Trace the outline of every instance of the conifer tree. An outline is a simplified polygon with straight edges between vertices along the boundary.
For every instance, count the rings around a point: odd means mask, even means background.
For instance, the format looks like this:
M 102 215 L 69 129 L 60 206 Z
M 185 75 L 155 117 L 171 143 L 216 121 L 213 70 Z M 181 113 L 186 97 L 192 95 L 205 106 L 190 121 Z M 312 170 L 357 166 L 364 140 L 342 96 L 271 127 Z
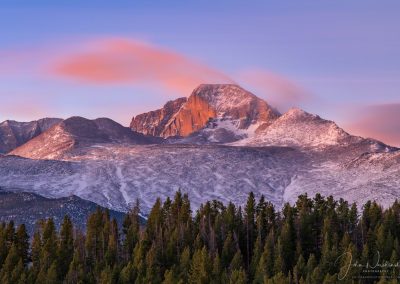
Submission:
M 17 282 L 19 278 L 13 280 L 12 273 L 17 266 L 20 261 L 22 262 L 21 258 L 18 254 L 18 250 L 16 245 L 14 244 L 13 243 L 5 260 L 4 264 L 0 272 L 0 277 L 1 283 L 13 283 Z M 18 276 L 20 275 L 16 276 L 14 277 L 20 277 Z
M 256 203 L 255 198 L 253 192 L 250 192 L 247 201 L 245 208 L 245 215 L 246 237 L 246 254 L 245 258 L 246 262 L 246 267 L 249 268 L 250 266 L 251 256 L 253 251 L 252 247 L 255 239 L 255 223 Z
M 73 226 L 70 216 L 65 216 L 62 223 L 60 231 L 60 237 L 59 241 L 57 258 L 58 260 L 58 272 L 60 276 L 60 279 L 64 279 L 64 278 L 67 273 L 69 269 L 70 264 L 73 258 L 74 250 Z
M 196 284 L 205 284 L 210 282 L 211 269 L 210 265 L 210 261 L 206 247 L 204 247 L 200 250 L 196 250 L 193 255 L 190 271 L 189 276 L 189 283 Z
M 18 228 L 16 233 L 15 236 L 15 243 L 18 255 L 22 260 L 22 261 L 25 266 L 28 262 L 29 258 L 28 252 L 29 254 L 29 237 L 27 233 L 26 228 L 24 224 L 21 224 Z

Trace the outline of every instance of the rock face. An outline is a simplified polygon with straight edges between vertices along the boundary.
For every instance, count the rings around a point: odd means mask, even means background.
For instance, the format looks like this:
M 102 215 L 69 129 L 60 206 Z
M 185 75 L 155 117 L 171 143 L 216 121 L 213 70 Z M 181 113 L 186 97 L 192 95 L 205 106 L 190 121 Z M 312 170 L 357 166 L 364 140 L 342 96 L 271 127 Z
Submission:
M 11 120 L 7 120 L 1 123 L 0 124 L 0 153 L 5 153 L 9 152 L 33 138 L 39 135 L 54 125 L 60 122 L 62 119 L 54 118 L 44 118 L 36 121 L 26 122 L 19 122 Z
M 150 137 L 133 131 L 108 118 L 100 118 L 93 120 L 86 119 L 81 117 L 71 117 L 55 125 L 40 135 L 29 141 L 23 145 L 10 152 L 10 154 L 30 158 L 55 158 L 71 150 L 95 144 L 111 143 L 128 144 L 150 144 L 160 142 L 159 138 Z
M 261 125 L 268 125 L 278 117 L 279 113 L 271 107 L 264 101 L 247 91 L 236 85 L 228 84 L 203 84 L 195 89 L 186 101 L 180 99 L 179 103 L 176 101 L 170 102 L 179 107 L 173 108 L 174 111 L 167 110 L 166 105 L 163 109 L 143 114 L 134 118 L 131 124 L 131 129 L 143 133 L 151 133 L 163 137 L 179 136 L 186 137 L 205 128 L 214 125 L 219 121 L 225 121 L 229 120 L 229 131 L 242 131 L 251 128 L 254 130 Z M 168 113 L 168 116 L 161 114 Z M 143 125 L 142 121 L 146 121 Z
M 180 109 L 183 104 L 187 101 L 187 98 L 183 97 L 172 101 L 167 102 L 161 109 L 156 110 L 141 114 L 133 118 L 130 127 L 132 130 L 148 135 L 158 136 L 162 136 L 163 131 L 170 120 Z

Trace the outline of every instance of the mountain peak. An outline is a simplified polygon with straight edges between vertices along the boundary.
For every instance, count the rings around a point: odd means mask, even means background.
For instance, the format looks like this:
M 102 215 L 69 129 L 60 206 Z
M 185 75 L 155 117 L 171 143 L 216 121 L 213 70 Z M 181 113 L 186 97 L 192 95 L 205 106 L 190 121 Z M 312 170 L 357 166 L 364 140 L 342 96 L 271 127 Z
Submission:
M 237 85 L 233 84 L 202 84 L 194 90 L 189 98 L 193 96 L 199 96 L 205 100 L 219 112 L 225 112 L 230 110 L 234 108 L 238 108 L 244 105 L 248 104 L 253 100 L 259 99 L 256 96 Z
M 223 125 L 229 125 L 229 133 L 233 129 L 245 130 L 255 125 L 269 124 L 279 116 L 279 113 L 261 99 L 237 85 L 233 84 L 202 84 L 195 88 L 187 99 L 180 99 L 173 101 L 173 107 L 168 110 L 165 104 L 164 108 L 155 111 L 142 114 L 133 119 L 131 125 L 131 129 L 145 134 L 150 133 L 154 135 L 165 137 L 176 136 L 188 136 L 205 128 L 213 121 L 224 121 Z M 229 123 L 225 122 L 229 119 Z
M 332 121 L 323 119 L 317 115 L 311 114 L 299 108 L 292 108 L 277 119 L 272 124 L 258 132 L 254 137 L 237 142 L 238 145 L 264 146 L 271 145 L 293 146 L 308 147 L 323 147 L 327 146 L 347 144 L 352 141 L 351 136 L 338 126 Z

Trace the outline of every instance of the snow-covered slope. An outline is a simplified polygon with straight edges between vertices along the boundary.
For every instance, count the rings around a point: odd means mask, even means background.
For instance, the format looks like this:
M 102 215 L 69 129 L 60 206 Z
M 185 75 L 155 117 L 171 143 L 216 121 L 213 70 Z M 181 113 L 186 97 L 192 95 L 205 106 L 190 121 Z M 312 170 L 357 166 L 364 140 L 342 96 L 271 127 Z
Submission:
M 369 200 L 375 200 L 384 206 L 390 206 L 395 200 L 400 198 L 400 150 L 381 153 L 370 153 L 366 152 L 360 155 L 351 155 L 351 153 L 344 151 L 335 159 L 331 157 L 339 153 L 329 153 L 328 157 L 313 163 L 310 168 L 301 175 L 295 175 L 290 184 L 285 190 L 284 199 L 293 203 L 299 194 L 306 192 L 312 196 L 318 193 L 326 196 L 331 195 L 337 198 L 343 198 L 352 202 L 356 202 L 360 206 Z M 324 152 L 320 152 L 320 156 L 324 155 Z
M 384 149 L 377 150 L 373 141 L 365 141 L 345 146 L 327 146 L 324 151 L 303 150 L 298 148 L 282 147 L 239 147 L 212 145 L 133 145 L 101 144 L 78 148 L 65 153 L 56 160 L 33 160 L 10 156 L 0 157 L 0 186 L 34 192 L 49 197 L 61 197 L 73 194 L 118 211 L 127 210 L 138 197 L 146 214 L 157 197 L 172 197 L 178 188 L 188 193 L 195 210 L 203 202 L 210 199 L 215 199 L 225 202 L 232 201 L 238 204 L 245 202 L 247 194 L 252 191 L 258 196 L 262 195 L 279 207 L 286 201 L 294 201 L 298 195 L 306 192 L 310 195 L 320 192 L 325 195 L 333 195 L 338 198 L 343 197 L 350 201 L 356 201 L 360 204 L 370 199 L 376 199 L 386 206 L 400 196 L 400 174 L 399 151 L 384 152 Z M 374 150 L 368 154 L 362 154 Z
M 281 116 L 270 125 L 262 129 L 260 128 L 254 136 L 239 141 L 233 144 L 236 145 L 259 146 L 275 145 L 288 146 L 313 147 L 324 147 L 334 145 L 346 145 L 350 143 L 359 143 L 363 138 L 355 137 L 350 135 L 340 128 L 332 121 L 325 120 L 316 115 L 308 113 L 298 108 L 293 108 Z
M 50 197 L 61 197 L 73 194 L 117 210 L 127 210 L 136 198 L 140 199 L 144 209 L 148 210 L 157 197 L 173 196 L 178 189 L 188 192 L 195 207 L 206 200 L 215 198 L 224 201 L 242 202 L 250 191 L 263 192 L 267 198 L 277 204 L 282 204 L 283 190 L 290 182 L 290 176 L 296 172 L 298 166 L 292 163 L 288 164 L 279 162 L 294 159 L 303 160 L 303 154 L 288 148 L 274 148 L 264 149 L 217 146 L 163 145 L 142 146 L 138 145 L 120 146 L 113 144 L 106 145 L 102 144 L 84 148 L 79 148 L 62 157 L 63 161 L 33 160 L 9 156 L 0 158 L 0 186 L 7 188 L 19 188 L 24 191 L 30 191 Z

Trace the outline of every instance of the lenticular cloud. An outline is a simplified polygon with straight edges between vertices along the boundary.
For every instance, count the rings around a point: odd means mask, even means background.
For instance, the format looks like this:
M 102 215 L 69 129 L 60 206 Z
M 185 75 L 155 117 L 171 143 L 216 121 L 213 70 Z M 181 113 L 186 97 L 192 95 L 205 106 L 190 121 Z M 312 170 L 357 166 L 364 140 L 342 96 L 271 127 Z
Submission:
M 79 51 L 66 55 L 56 60 L 51 67 L 51 71 L 55 75 L 92 83 L 97 84 L 118 84 L 122 83 L 131 84 L 154 84 L 188 95 L 194 87 L 204 82 L 229 83 L 233 82 L 229 77 L 222 73 L 201 63 L 186 57 L 178 53 L 164 49 L 139 41 L 128 39 L 113 39 L 105 39 L 91 42 Z

